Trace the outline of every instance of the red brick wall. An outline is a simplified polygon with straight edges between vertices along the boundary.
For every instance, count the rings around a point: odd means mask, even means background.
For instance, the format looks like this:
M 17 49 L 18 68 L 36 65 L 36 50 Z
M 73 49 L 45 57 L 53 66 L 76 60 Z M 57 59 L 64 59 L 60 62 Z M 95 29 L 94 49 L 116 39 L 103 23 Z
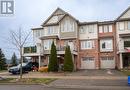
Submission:
M 98 57 L 99 59 L 98 54 L 98 46 L 99 48 L 98 44 L 98 40 L 96 38 L 94 41 L 95 46 L 94 49 L 89 49 L 81 50 L 81 48 L 80 46 L 79 53 L 79 57 L 78 68 L 81 68 L 81 61 L 83 57 L 94 57 L 95 59 L 95 66 L 96 68 L 94 69 L 99 69 L 99 61 Z M 81 44 L 79 40 L 79 42 L 79 47 Z

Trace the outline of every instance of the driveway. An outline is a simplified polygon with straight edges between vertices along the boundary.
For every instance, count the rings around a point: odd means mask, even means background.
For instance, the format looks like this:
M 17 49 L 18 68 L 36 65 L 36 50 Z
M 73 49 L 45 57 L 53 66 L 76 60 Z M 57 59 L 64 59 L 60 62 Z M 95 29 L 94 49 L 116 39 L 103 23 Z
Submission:
M 125 76 L 123 73 L 117 70 L 113 70 L 106 69 L 102 70 L 82 70 L 71 73 L 69 73 L 66 75 L 73 76 Z

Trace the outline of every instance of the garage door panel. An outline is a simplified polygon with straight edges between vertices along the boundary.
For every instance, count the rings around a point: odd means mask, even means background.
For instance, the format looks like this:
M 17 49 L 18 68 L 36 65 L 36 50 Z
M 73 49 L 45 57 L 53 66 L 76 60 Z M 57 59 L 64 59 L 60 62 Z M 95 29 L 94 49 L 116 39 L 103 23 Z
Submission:
M 115 62 L 114 58 L 105 58 L 103 59 L 102 57 L 101 62 L 101 69 L 105 69 L 109 68 L 110 69 L 114 69 L 115 67 Z
M 95 60 L 92 58 L 82 58 L 81 63 L 81 69 L 95 69 Z

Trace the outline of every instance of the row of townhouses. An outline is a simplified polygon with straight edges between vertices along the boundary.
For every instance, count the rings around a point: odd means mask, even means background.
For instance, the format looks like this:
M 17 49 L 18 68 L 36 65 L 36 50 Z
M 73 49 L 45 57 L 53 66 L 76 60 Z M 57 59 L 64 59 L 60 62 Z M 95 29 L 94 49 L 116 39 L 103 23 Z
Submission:
M 48 65 L 51 46 L 52 42 L 54 41 L 57 51 L 57 55 L 59 64 L 63 64 L 64 60 L 65 48 L 66 45 L 69 45 L 71 49 L 72 56 L 75 68 L 78 69 L 108 69 L 106 68 L 113 69 L 117 68 L 120 69 L 125 68 L 129 66 L 130 66 L 130 16 L 130 7 L 122 13 L 117 19 L 113 21 L 109 21 L 99 22 L 98 21 L 94 22 L 81 22 L 79 21 L 68 13 L 58 7 L 50 16 L 41 26 L 40 28 L 32 28 L 34 41 L 35 41 L 35 46 L 28 47 L 24 47 L 23 52 L 23 56 L 27 57 L 31 57 L 33 62 L 34 61 L 39 62 L 39 66 L 41 66 Z

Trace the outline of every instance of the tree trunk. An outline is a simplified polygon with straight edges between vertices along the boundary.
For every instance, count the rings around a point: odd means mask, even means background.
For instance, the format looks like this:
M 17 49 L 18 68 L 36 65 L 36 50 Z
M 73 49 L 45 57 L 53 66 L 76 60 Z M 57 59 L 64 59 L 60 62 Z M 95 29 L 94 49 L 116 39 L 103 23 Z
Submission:
M 22 52 L 22 48 L 20 48 L 20 81 L 22 78 L 22 65 L 23 59 Z

